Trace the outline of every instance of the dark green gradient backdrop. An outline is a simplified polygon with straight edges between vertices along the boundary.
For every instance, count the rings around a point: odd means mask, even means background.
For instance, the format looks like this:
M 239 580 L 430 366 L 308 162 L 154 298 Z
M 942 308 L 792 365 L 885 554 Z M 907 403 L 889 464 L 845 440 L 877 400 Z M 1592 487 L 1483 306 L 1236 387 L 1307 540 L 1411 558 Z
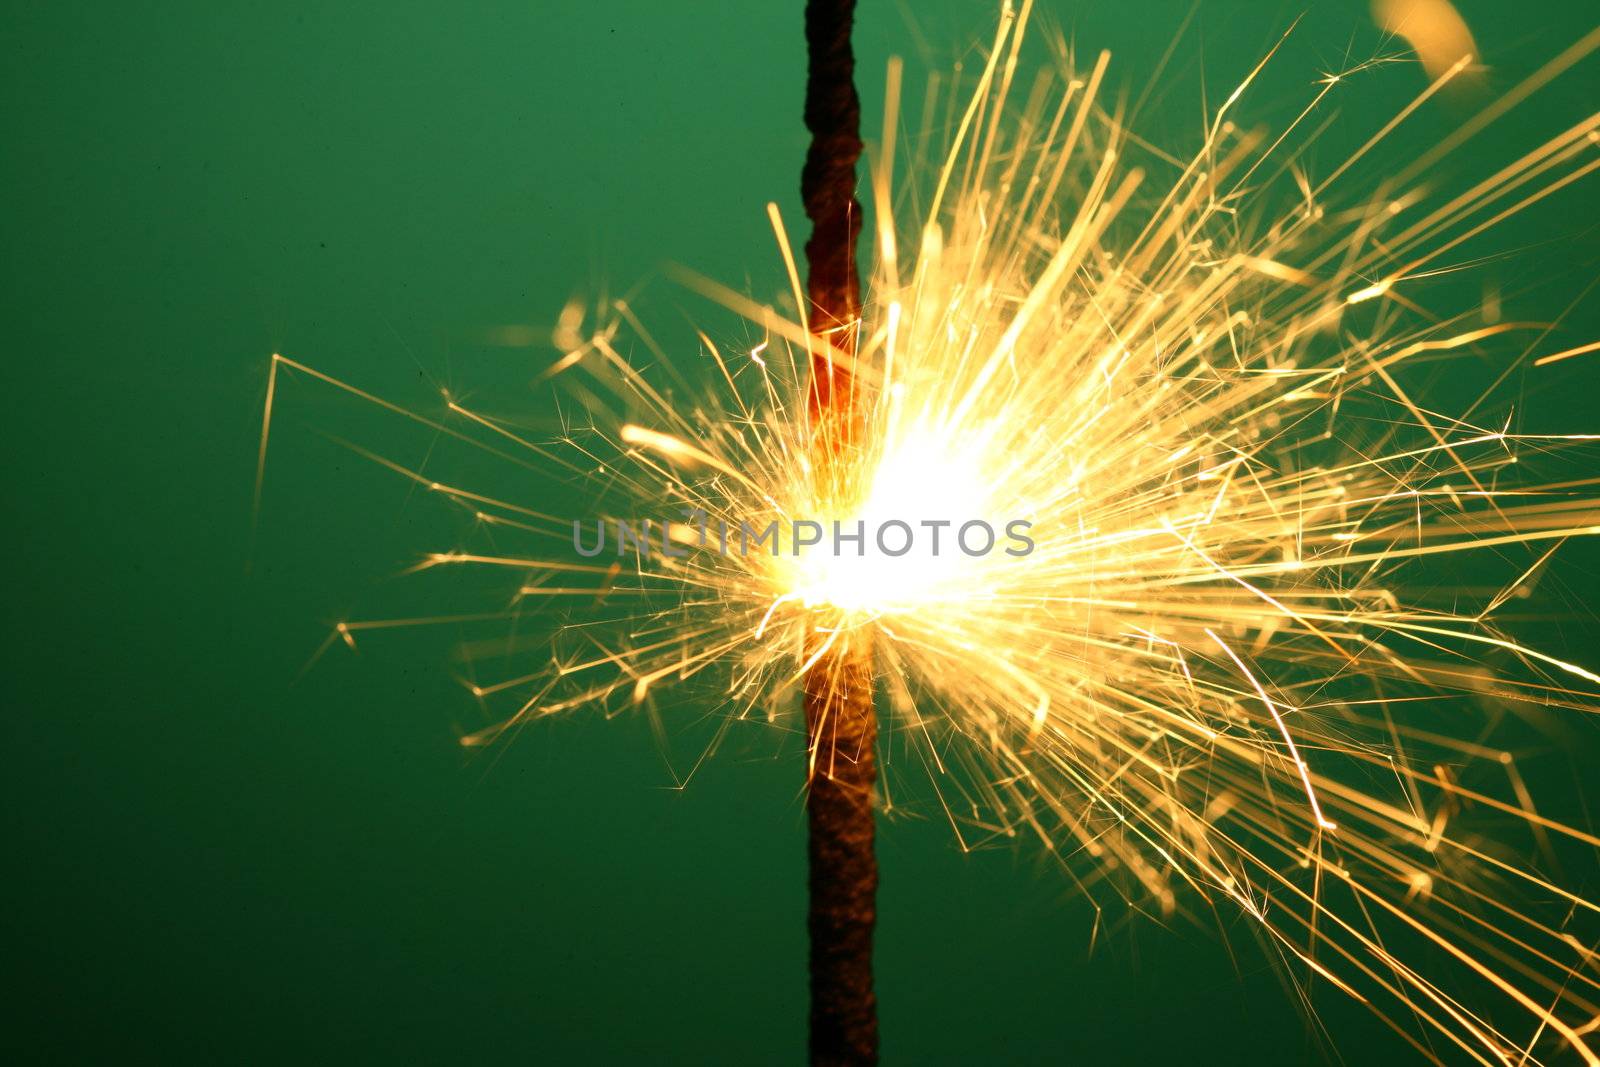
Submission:
M 546 353 L 484 346 L 491 326 L 550 322 L 568 295 L 643 278 L 667 257 L 766 293 L 782 284 L 761 205 L 776 198 L 799 234 L 801 4 L 536 3 L 8 4 L 2 38 L 4 329 L 6 815 L 4 1048 L 24 1061 L 800 1063 L 804 1046 L 804 850 L 798 748 L 743 736 L 680 791 L 644 718 L 573 716 L 471 760 L 454 743 L 478 714 L 450 673 L 444 634 L 376 638 L 296 676 L 335 618 L 381 610 L 390 577 L 456 529 L 434 506 L 317 435 L 368 417 L 301 380 L 286 385 L 252 571 L 246 578 L 254 452 L 268 356 L 275 349 L 408 402 L 436 403 L 436 386 L 500 383 L 485 405 L 506 412 L 550 403 L 525 385 Z M 886 1063 L 1291 1063 L 1325 1054 L 1239 918 L 1226 914 L 1203 925 L 1108 913 L 1091 957 L 1092 908 L 1028 846 L 961 855 L 938 819 L 885 825 L 879 973 Z M 1177 62 L 1185 86 L 1154 103 L 1143 129 L 1193 145 L 1201 71 L 1212 91 L 1247 70 L 1297 10 L 1255 1 L 1204 6 Z M 989 3 L 866 4 L 857 41 L 870 127 L 888 54 L 938 65 L 990 32 Z M 1112 82 L 1138 92 L 1187 11 L 1186 3 L 1052 3 L 1041 18 L 1115 54 Z M 1589 28 L 1591 3 L 1461 3 L 1504 87 Z M 1320 72 L 1381 47 L 1362 3 L 1315 4 L 1255 116 L 1281 122 Z M 1595 98 L 1592 69 L 1538 99 L 1484 145 L 1507 150 L 1574 120 Z M 1410 1062 L 1412 1053 L 1358 1010 L 1322 992 L 1316 1006 L 1350 1063 Z M 1569 387 L 1526 396 L 1548 428 L 1596 428 L 1594 372 L 1574 364 Z M 1531 315 L 1558 310 L 1597 269 L 1592 236 L 1539 267 L 1559 280 Z M 1535 242 L 1592 219 L 1592 191 L 1506 235 L 1504 246 Z M 1392 109 L 1423 84 L 1416 68 L 1398 67 L 1351 94 L 1350 107 Z M 1593 627 L 1582 621 L 1543 635 L 1559 654 L 1593 647 Z M 1591 554 L 1561 571 L 1569 603 L 1595 592 Z M 1418 135 L 1436 136 L 1446 117 L 1430 112 Z

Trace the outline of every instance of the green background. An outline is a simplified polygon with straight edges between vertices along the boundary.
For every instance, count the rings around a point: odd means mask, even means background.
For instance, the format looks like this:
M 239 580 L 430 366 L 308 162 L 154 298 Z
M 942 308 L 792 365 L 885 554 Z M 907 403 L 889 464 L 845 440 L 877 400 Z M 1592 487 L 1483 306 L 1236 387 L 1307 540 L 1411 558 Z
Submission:
M 803 59 L 799 0 L 789 3 L 8 4 L 3 49 L 5 480 L 8 523 L 5 700 L 7 1050 L 30 1060 L 796 1063 L 804 1050 L 804 830 L 797 748 L 746 737 L 680 790 L 644 718 L 574 715 L 472 758 L 454 740 L 479 722 L 435 633 L 374 638 L 299 672 L 336 619 L 382 613 L 396 572 L 453 535 L 454 519 L 324 439 L 371 418 L 302 378 L 284 383 L 262 517 L 251 553 L 251 487 L 269 352 L 278 351 L 408 403 L 435 404 L 439 385 L 476 389 L 489 408 L 543 418 L 549 397 L 526 386 L 547 353 L 485 345 L 493 326 L 550 323 L 568 295 L 633 284 L 667 257 L 766 293 L 782 285 L 762 205 L 775 198 L 798 235 Z M 1287 1063 L 1330 1056 L 1236 916 L 1172 925 L 1109 911 L 1091 956 L 1092 907 L 1027 846 L 961 854 L 941 821 L 904 819 L 883 827 L 879 978 L 885 1062 Z M 1144 130 L 1193 144 L 1202 71 L 1213 98 L 1283 31 L 1297 9 L 1255 2 L 1204 5 Z M 870 130 L 888 54 L 939 67 L 990 32 L 989 3 L 864 4 L 857 44 Z M 1114 54 L 1113 84 L 1138 92 L 1188 10 L 1187 3 L 1050 3 L 1040 18 Z M 1504 88 L 1590 27 L 1592 3 L 1460 3 Z M 1281 121 L 1321 72 L 1385 47 L 1361 4 L 1317 4 L 1275 69 L 1257 118 Z M 1464 155 L 1479 168 L 1580 116 L 1597 94 L 1593 66 L 1569 76 Z M 1357 1008 L 1323 992 L 1315 1006 L 1350 1063 L 1411 1062 L 1416 1056 Z M 1595 430 L 1596 373 L 1579 362 L 1518 400 L 1562 428 Z M 1592 232 L 1543 268 L 1555 286 L 1535 310 L 1549 315 L 1597 272 Z M 1594 192 L 1585 189 L 1502 238 L 1511 247 L 1593 224 Z M 1350 90 L 1353 110 L 1385 115 L 1424 84 L 1414 66 L 1397 66 Z M 1581 619 L 1544 635 L 1557 654 L 1593 647 L 1594 625 Z M 1581 553 L 1560 575 L 1573 602 L 1600 591 Z M 1448 127 L 1441 111 L 1418 123 L 1419 144 Z

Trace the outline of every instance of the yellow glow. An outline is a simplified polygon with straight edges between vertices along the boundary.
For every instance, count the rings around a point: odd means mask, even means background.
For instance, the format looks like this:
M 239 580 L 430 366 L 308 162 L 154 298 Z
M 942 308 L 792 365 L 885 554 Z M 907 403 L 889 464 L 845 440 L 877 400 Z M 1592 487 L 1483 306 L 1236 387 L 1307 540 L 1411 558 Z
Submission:
M 974 519 L 1000 526 L 991 552 L 999 552 L 1005 522 L 995 523 L 990 494 L 986 491 L 982 459 L 962 442 L 919 427 L 896 440 L 870 469 L 864 503 L 839 515 L 842 528 L 849 534 L 859 529 L 866 538 L 859 553 L 851 542 L 835 553 L 830 514 L 824 544 L 792 560 L 788 591 L 808 606 L 831 605 L 856 615 L 875 616 L 926 610 L 946 600 L 969 600 L 982 593 L 982 570 L 990 555 L 973 556 L 962 551 L 958 539 L 960 526 Z M 884 529 L 891 521 L 907 524 L 909 536 L 898 527 Z M 976 532 L 971 541 L 975 552 L 982 539 Z M 877 544 L 880 530 L 886 547 Z M 924 522 L 947 524 L 923 527 Z
M 1429 76 L 1438 78 L 1459 61 L 1477 59 L 1478 51 L 1469 27 L 1449 0 L 1373 0 L 1374 17 L 1382 28 L 1404 38 L 1412 45 Z

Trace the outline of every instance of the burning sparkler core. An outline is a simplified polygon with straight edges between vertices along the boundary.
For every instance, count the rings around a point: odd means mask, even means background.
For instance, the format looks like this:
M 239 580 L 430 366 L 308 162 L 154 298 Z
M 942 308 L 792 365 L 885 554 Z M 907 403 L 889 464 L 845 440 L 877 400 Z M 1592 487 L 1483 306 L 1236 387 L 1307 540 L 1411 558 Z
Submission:
M 992 565 L 1031 553 L 1027 520 L 1000 521 L 990 501 L 979 460 L 970 453 L 954 452 L 927 434 L 917 433 L 902 441 L 862 474 L 861 502 L 839 526 L 870 531 L 871 551 L 853 552 L 835 550 L 798 558 L 784 580 L 790 595 L 809 607 L 829 605 L 858 620 L 930 609 L 944 601 L 972 599 L 982 589 L 985 560 Z M 1000 548 L 1008 534 L 1016 538 L 1011 547 Z

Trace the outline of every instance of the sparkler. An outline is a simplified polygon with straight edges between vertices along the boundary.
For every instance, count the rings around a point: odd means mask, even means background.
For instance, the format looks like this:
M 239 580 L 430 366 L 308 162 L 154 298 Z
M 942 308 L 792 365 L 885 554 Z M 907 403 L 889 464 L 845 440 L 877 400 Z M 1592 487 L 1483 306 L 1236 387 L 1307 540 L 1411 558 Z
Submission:
M 810 968 L 810 1057 L 814 1065 L 864 1065 L 877 1063 L 878 1033 L 871 960 L 877 881 L 873 818 L 877 735 L 869 628 L 852 628 L 839 638 L 836 628 L 824 627 L 811 635 L 803 697 L 809 755 L 807 780 Z M 806 246 L 808 273 L 806 318 L 822 342 L 841 348 L 849 363 L 840 367 L 819 351 L 809 353 L 808 416 L 814 436 L 810 452 L 816 482 L 851 481 L 854 452 L 861 447 L 860 402 L 853 357 L 859 341 L 860 290 L 856 259 L 861 212 L 855 197 L 856 165 L 861 149 L 852 39 L 854 0 L 808 0 L 805 13 L 809 64 L 804 118 L 813 138 L 802 174 L 802 198 L 814 230 Z
M 1500 624 L 1565 540 L 1600 534 L 1599 478 L 1540 483 L 1525 458 L 1591 446 L 1600 436 L 1520 434 L 1484 402 L 1438 413 L 1408 383 L 1416 368 L 1490 350 L 1509 365 L 1572 366 L 1594 343 L 1550 351 L 1554 324 L 1502 321 L 1478 308 L 1441 316 L 1417 301 L 1427 278 L 1456 268 L 1457 250 L 1599 169 L 1600 115 L 1592 115 L 1451 192 L 1427 184 L 1464 143 L 1600 47 L 1596 30 L 1395 174 L 1364 173 L 1383 141 L 1471 67 L 1458 56 L 1327 174 L 1312 174 L 1297 153 L 1349 71 L 1325 77 L 1287 128 L 1263 134 L 1237 122 L 1260 65 L 1227 97 L 1186 159 L 1143 148 L 1108 101 L 1106 54 L 1082 70 L 1063 57 L 1020 88 L 1029 2 L 1002 17 L 980 73 L 946 129 L 927 121 L 908 151 L 918 209 L 895 203 L 901 67 L 890 65 L 882 145 L 871 173 L 875 258 L 860 320 L 803 287 L 782 218 L 769 209 L 795 307 L 791 316 L 685 271 L 687 283 L 752 321 L 766 340 L 740 354 L 700 334 L 705 380 L 682 379 L 627 301 L 610 302 L 593 322 L 574 304 L 556 329 L 558 382 L 583 372 L 592 423 L 545 442 L 450 398 L 443 417 L 400 412 L 519 466 L 584 483 L 606 522 L 656 515 L 657 541 L 580 559 L 569 519 L 380 460 L 472 514 L 487 533 L 528 539 L 527 553 L 458 548 L 426 556 L 422 568 L 499 567 L 518 577 L 516 602 L 570 605 L 554 658 L 472 692 L 517 702 L 499 725 L 465 739 L 480 746 L 538 718 L 586 707 L 648 706 L 667 683 L 715 695 L 733 718 L 785 720 L 804 689 L 816 804 L 843 764 L 820 709 L 859 710 L 857 803 L 872 783 L 862 647 L 872 646 L 896 753 L 926 774 L 960 844 L 1035 837 L 1089 893 L 1106 888 L 1165 915 L 1222 903 L 1251 918 L 1305 994 L 1324 984 L 1360 1000 L 1427 1058 L 1504 1065 L 1569 1059 L 1600 1066 L 1599 905 L 1556 871 L 1564 854 L 1593 870 L 1600 837 L 1541 812 L 1514 753 L 1485 742 L 1485 707 L 1594 713 L 1600 679 L 1590 668 L 1520 642 Z M 951 539 L 969 522 L 1025 524 L 1033 551 L 965 553 Z M 799 552 L 794 534 L 809 520 L 866 530 L 864 546 Z M 1463 587 L 1448 565 L 1464 556 L 1508 567 L 1495 589 Z M 727 551 L 730 537 L 777 523 L 779 551 Z M 904 554 L 889 553 L 871 534 L 904 520 L 916 538 Z M 271 371 L 296 370 L 375 402 L 388 403 L 281 356 Z M 343 621 L 331 641 L 394 622 Z M 933 80 L 926 114 L 958 83 Z M 825 383 L 848 383 L 850 405 L 832 403 Z M 629 340 L 659 361 L 649 372 L 630 356 Z M 846 321 L 807 319 L 813 305 Z M 1489 837 L 1470 813 L 1500 822 Z

